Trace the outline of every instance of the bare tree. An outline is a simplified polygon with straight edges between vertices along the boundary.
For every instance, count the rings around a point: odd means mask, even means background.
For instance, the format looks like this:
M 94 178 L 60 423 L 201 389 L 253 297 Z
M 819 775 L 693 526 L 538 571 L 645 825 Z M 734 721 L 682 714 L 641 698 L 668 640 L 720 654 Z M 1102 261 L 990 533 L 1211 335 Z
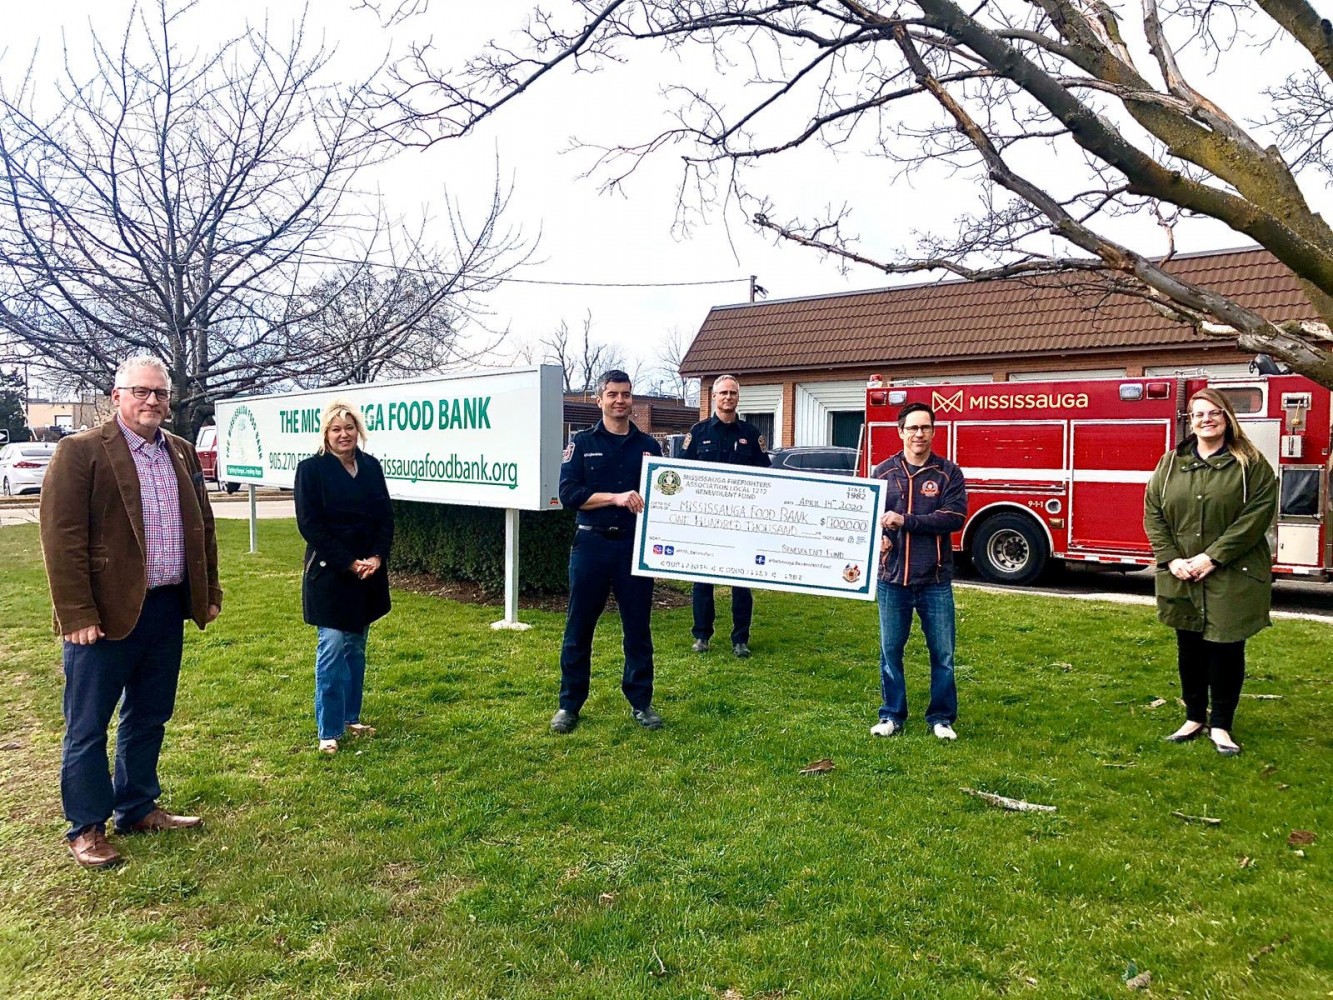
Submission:
M 628 370 L 629 363 L 621 346 L 593 340 L 591 334 L 593 321 L 590 311 L 584 317 L 580 333 L 572 334 L 566 321 L 562 319 L 557 328 L 539 340 L 544 362 L 561 366 L 564 373 L 564 393 L 591 392 L 602 374 L 613 369 Z
M 522 254 L 521 240 L 496 234 L 502 198 L 471 240 L 456 228 L 457 253 L 447 265 L 421 250 L 407 256 L 428 261 L 434 273 L 408 287 L 366 276 L 365 268 L 395 245 L 396 233 L 353 186 L 361 170 L 385 157 L 388 148 L 363 120 L 365 85 L 327 82 L 331 51 L 307 39 L 303 20 L 282 40 L 252 27 L 206 51 L 184 51 L 176 40 L 194 7 L 155 0 L 133 11 L 121 36 L 112 46 L 90 32 L 94 69 L 82 77 L 68 56 L 54 88 L 38 77 L 36 55 L 26 74 L 0 90 L 0 359 L 22 358 L 46 381 L 108 391 L 119 358 L 146 351 L 161 357 L 172 374 L 174 427 L 186 433 L 214 398 L 339 371 L 334 361 L 362 348 L 360 327 L 324 327 L 319 351 L 311 351 L 311 331 L 320 316 L 358 287 L 409 296 L 377 342 L 380 355 L 398 352 L 403 329 L 428 319 L 454 290 L 484 291 Z M 373 350 L 357 359 L 363 366 L 382 360 Z
M 497 184 L 489 209 L 475 231 L 465 223 L 458 205 L 450 205 L 448 225 L 455 242 L 449 263 L 425 247 L 421 233 L 408 242 L 398 226 L 391 250 L 408 248 L 400 263 L 395 253 L 384 267 L 358 262 L 327 276 L 297 299 L 296 310 L 306 317 L 289 325 L 288 354 L 299 357 L 319 357 L 326 360 L 317 372 L 297 372 L 292 378 L 297 384 L 326 386 L 441 372 L 476 363 L 495 350 L 505 335 L 487 329 L 476 297 L 492 289 L 528 256 L 520 234 L 497 230 L 508 200 Z M 473 336 L 466 339 L 461 332 L 470 319 Z
M 676 126 L 604 151 L 601 164 L 611 188 L 620 185 L 645 158 L 670 149 L 683 161 L 681 196 L 743 206 L 754 225 L 852 264 L 891 273 L 942 271 L 974 279 L 1076 272 L 1118 294 L 1140 295 L 1168 316 L 1250 351 L 1271 353 L 1324 385 L 1333 385 L 1333 232 L 1309 199 L 1333 170 L 1333 28 L 1304 0 L 1142 0 L 1138 23 L 1099 0 L 1005 0 L 962 8 L 951 0 L 692 0 L 570 0 L 553 10 L 534 11 L 519 45 L 493 45 L 454 74 L 440 73 L 427 46 L 416 47 L 396 68 L 396 86 L 378 93 L 383 126 L 405 142 L 423 145 L 465 133 L 558 70 L 595 71 L 627 58 L 636 43 L 683 53 L 692 46 L 716 73 L 706 86 L 694 74 L 666 90 L 676 101 Z M 909 250 L 868 251 L 861 246 L 844 207 L 809 214 L 777 208 L 750 186 L 754 165 L 812 142 L 889 158 L 904 172 L 947 167 L 968 192 L 980 192 L 979 209 Z M 1175 229 L 1189 216 L 1215 219 L 1268 250 L 1303 281 L 1310 307 L 1306 316 L 1267 316 L 1172 273 Z M 1226 111 L 1204 91 L 1225 77 L 1231 87 L 1251 85 L 1251 96 L 1265 111 L 1254 122 Z M 1123 219 L 1145 216 L 1160 233 L 1131 247 Z M 1258 46 L 1265 66 L 1290 66 L 1290 76 L 1267 86 L 1256 71 Z M 430 17 L 424 0 L 392 11 L 398 17 Z M 848 194 L 848 201 L 899 196 L 892 189 Z M 740 75 L 748 86 L 714 93 L 726 75 Z
M 699 400 L 700 380 L 696 378 L 686 378 L 681 375 L 682 362 L 692 340 L 679 327 L 673 327 L 666 339 L 659 345 L 657 363 L 649 370 L 651 391 L 657 395 L 677 398 L 684 402 L 697 404 Z

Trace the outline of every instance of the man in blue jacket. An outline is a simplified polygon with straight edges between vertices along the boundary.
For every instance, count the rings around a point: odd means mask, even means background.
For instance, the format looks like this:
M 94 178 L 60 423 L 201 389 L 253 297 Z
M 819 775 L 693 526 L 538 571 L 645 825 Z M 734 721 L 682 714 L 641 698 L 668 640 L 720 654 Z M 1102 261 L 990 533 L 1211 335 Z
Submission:
M 955 614 L 952 585 L 953 561 L 950 535 L 963 527 L 967 509 L 966 484 L 959 466 L 932 453 L 935 413 L 923 403 L 912 403 L 902 408 L 897 419 L 903 450 L 875 467 L 872 476 L 886 481 L 880 573 L 877 593 L 880 615 L 882 703 L 877 724 L 870 729 L 874 736 L 892 736 L 903 730 L 908 712 L 902 657 L 915 611 L 919 617 L 929 653 L 931 670 L 930 697 L 925 722 L 937 739 L 956 740 L 957 695 L 954 676 Z

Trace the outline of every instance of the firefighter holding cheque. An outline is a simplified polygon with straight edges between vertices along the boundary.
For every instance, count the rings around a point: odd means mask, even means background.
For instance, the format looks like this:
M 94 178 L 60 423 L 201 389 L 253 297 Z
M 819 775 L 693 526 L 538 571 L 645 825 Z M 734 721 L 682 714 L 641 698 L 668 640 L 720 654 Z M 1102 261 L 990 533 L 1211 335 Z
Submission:
M 957 695 L 954 675 L 955 627 L 951 534 L 963 527 L 967 511 L 966 483 L 958 465 L 932 453 L 935 413 L 923 403 L 905 405 L 896 417 L 904 449 L 875 467 L 871 475 L 886 482 L 880 571 L 877 593 L 880 621 L 882 703 L 877 724 L 870 731 L 875 736 L 893 736 L 903 729 L 908 714 L 903 657 L 914 611 L 920 619 L 930 658 L 930 697 L 925 717 L 930 731 L 941 740 L 956 740 Z
M 771 463 L 758 428 L 738 416 L 739 382 L 734 375 L 723 375 L 714 380 L 712 390 L 714 415 L 707 420 L 695 424 L 685 438 L 683 459 L 769 468 Z M 692 591 L 694 652 L 702 653 L 708 651 L 715 624 L 715 608 L 714 587 L 711 583 L 695 582 Z M 731 590 L 732 622 L 731 641 L 734 655 L 742 659 L 750 656 L 749 642 L 753 611 L 753 596 L 749 588 L 733 586 Z
M 1226 396 L 1212 388 L 1197 391 L 1189 401 L 1190 436 L 1162 457 L 1146 488 L 1144 527 L 1157 561 L 1156 590 L 1159 620 L 1176 630 L 1179 674 L 1187 721 L 1165 740 L 1182 743 L 1208 733 L 1218 753 L 1231 757 L 1242 752 L 1230 733 L 1245 674 L 1245 641 L 1270 623 L 1272 556 L 1266 534 L 1277 510 L 1277 483 L 1272 467 L 1244 433 Z

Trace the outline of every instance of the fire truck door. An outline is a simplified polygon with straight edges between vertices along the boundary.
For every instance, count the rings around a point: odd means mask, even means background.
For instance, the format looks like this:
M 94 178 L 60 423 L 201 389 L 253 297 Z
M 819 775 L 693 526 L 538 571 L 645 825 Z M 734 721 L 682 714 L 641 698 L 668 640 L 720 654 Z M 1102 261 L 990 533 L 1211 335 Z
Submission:
M 1241 418 L 1240 422 L 1247 436 L 1268 461 L 1275 472 L 1279 469 L 1279 458 L 1281 427 L 1281 421 L 1276 419 L 1249 419 Z
M 1288 513 L 1279 508 L 1277 519 L 1277 541 L 1274 559 L 1276 564 L 1291 566 L 1319 566 L 1321 559 L 1320 544 L 1321 526 L 1317 508 L 1313 516 L 1283 516 Z M 1280 477 L 1289 472 L 1296 474 L 1298 470 L 1284 469 L 1280 463 L 1280 439 L 1282 431 L 1282 421 L 1275 419 L 1263 419 L 1255 420 L 1241 419 L 1245 432 Z
M 1151 549 L 1143 529 L 1143 500 L 1145 487 L 1157 463 L 1170 445 L 1171 422 L 1167 420 L 1072 421 L 1072 476 L 1069 519 L 1069 551 L 1151 554 Z

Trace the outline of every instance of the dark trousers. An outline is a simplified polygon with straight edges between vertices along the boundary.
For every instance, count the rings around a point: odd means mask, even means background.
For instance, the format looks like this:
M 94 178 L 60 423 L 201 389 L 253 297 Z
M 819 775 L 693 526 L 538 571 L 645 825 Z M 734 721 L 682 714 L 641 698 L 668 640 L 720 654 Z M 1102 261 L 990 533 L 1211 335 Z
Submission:
M 692 591 L 693 625 L 692 634 L 695 639 L 710 640 L 713 634 L 716 615 L 714 595 L 714 585 L 706 583 L 694 583 Z M 731 644 L 748 643 L 753 613 L 753 594 L 749 588 L 733 587 L 731 591 L 732 625 Z
M 151 812 L 161 791 L 156 771 L 166 723 L 173 713 L 182 653 L 185 587 L 163 587 L 149 591 L 135 629 L 123 640 L 102 639 L 91 645 L 64 644 L 65 687 L 63 701 L 65 725 L 61 773 L 62 801 L 71 839 L 93 826 L 103 831 L 114 812 L 118 827 L 128 827 Z M 119 701 L 120 719 L 117 733 L 114 780 L 108 770 L 107 735 L 110 720 Z
M 650 629 L 653 578 L 632 575 L 633 538 L 608 539 L 593 532 L 580 530 L 575 533 L 569 564 L 570 596 L 560 661 L 561 679 L 559 707 L 577 714 L 588 697 L 590 680 L 591 646 L 597 622 L 606 606 L 608 595 L 614 593 L 622 622 L 624 663 L 622 690 L 633 708 L 640 709 L 650 706 L 653 692 L 653 648 Z
M 1245 675 L 1245 641 L 1222 643 L 1205 641 L 1200 632 L 1177 630 L 1178 650 L 1178 666 L 1187 720 L 1227 731 L 1231 730 Z M 1212 704 L 1211 723 L 1208 713 L 1210 694 Z

